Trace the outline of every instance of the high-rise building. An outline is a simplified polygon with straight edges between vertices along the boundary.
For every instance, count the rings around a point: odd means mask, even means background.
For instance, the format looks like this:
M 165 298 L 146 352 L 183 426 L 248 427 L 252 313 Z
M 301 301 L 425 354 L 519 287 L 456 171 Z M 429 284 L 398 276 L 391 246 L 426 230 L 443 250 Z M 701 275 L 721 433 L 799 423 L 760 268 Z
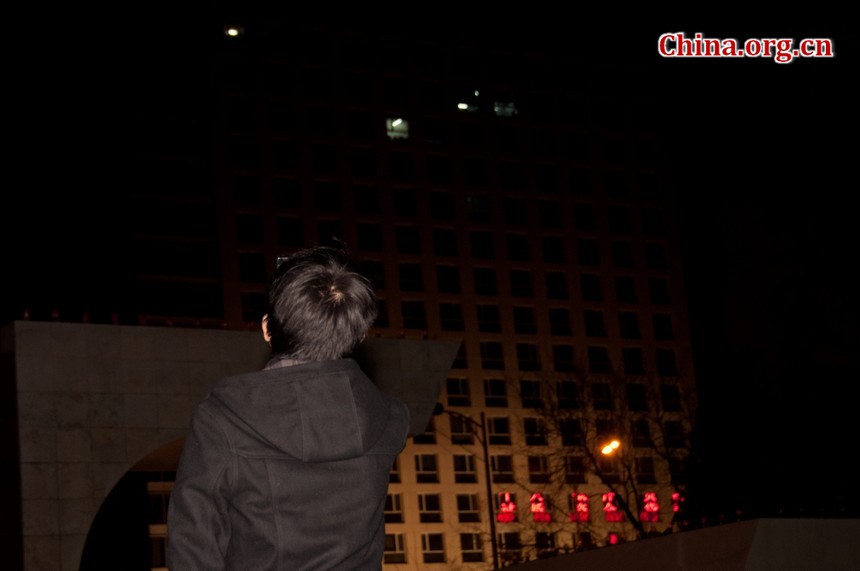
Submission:
M 386 511 L 386 568 L 423 569 L 434 562 L 477 569 L 657 535 L 673 527 L 684 500 L 684 472 L 695 405 L 694 371 L 670 177 L 662 159 L 655 90 L 633 62 L 613 65 L 557 38 L 461 30 L 457 33 L 408 33 L 398 28 L 303 27 L 292 21 L 226 21 L 215 52 L 208 55 L 202 100 L 173 108 L 168 119 L 183 122 L 194 138 L 142 137 L 133 162 L 138 167 L 129 201 L 136 218 L 130 223 L 132 293 L 125 309 L 144 323 L 251 329 L 260 325 L 265 287 L 279 257 L 313 244 L 343 243 L 359 260 L 378 291 L 380 314 L 372 332 L 375 336 L 459 340 L 462 345 L 426 434 L 412 437 L 393 469 Z M 198 129 L 208 118 L 212 128 L 205 136 Z M 151 485 L 162 497 L 170 486 Z

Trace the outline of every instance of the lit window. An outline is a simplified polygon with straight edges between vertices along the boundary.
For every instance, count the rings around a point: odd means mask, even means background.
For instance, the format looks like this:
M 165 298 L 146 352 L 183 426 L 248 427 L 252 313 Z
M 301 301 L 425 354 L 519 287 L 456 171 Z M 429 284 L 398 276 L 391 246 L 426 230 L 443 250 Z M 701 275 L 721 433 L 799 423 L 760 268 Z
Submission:
M 616 545 L 622 542 L 619 534 L 615 533 L 609 533 L 608 537 L 608 541 L 607 539 L 609 545 Z
M 500 492 L 497 497 L 498 504 L 497 515 L 497 521 L 501 523 L 509 523 L 517 521 L 516 512 L 517 508 L 515 494 L 508 492 Z
M 606 522 L 619 522 L 623 521 L 623 514 L 619 508 L 617 502 L 616 494 L 613 492 L 607 492 L 602 495 L 603 510 Z
M 386 118 L 386 130 L 387 134 L 390 139 L 407 139 L 409 136 L 408 122 L 401 118 Z
M 547 523 L 551 521 L 551 515 L 547 501 L 542 494 L 536 492 L 531 495 L 530 500 L 530 509 L 534 521 L 538 523 Z
M 685 500 L 684 496 L 679 492 L 673 492 L 671 496 L 672 502 L 672 508 L 674 513 L 682 512 L 684 508 L 683 503 L 684 505 Z
M 501 101 L 494 101 L 494 112 L 496 116 L 505 117 L 509 117 L 517 115 L 518 111 L 516 107 L 514 102 L 508 101 L 507 102 Z
M 571 522 L 587 522 L 590 520 L 589 505 L 589 499 L 587 495 L 588 494 L 575 492 L 570 495 L 571 506 L 570 519 Z
M 404 538 L 403 534 L 385 534 L 384 555 L 383 559 L 384 563 L 406 563 L 405 546 Z
M 643 508 L 640 514 L 640 522 L 659 522 L 659 504 L 656 492 L 645 492 L 643 499 Z
M 234 38 L 241 37 L 244 33 L 244 27 L 240 26 L 230 25 L 226 25 L 224 28 L 224 33 L 226 37 Z
M 460 96 L 457 103 L 457 109 L 461 111 L 472 112 L 476 112 L 478 109 L 478 104 L 479 90 L 475 89 L 476 90 L 467 90 L 463 93 Z

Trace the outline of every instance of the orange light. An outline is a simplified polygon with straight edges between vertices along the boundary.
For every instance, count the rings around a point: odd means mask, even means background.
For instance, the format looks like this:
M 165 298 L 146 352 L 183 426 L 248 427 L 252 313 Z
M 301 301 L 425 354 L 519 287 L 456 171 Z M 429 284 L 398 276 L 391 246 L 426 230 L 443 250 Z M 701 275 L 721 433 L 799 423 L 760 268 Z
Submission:
M 612 440 L 601 449 L 601 453 L 605 455 L 609 455 L 615 452 L 620 446 L 620 442 L 617 440 Z

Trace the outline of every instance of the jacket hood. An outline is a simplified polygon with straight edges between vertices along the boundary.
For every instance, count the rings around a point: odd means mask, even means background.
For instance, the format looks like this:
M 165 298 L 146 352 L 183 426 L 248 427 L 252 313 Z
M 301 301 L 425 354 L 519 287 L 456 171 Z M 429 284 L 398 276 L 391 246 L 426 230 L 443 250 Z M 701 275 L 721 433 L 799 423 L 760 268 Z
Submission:
M 223 379 L 209 395 L 223 407 L 228 418 L 254 442 L 273 448 L 304 462 L 323 462 L 349 459 L 361 456 L 377 444 L 394 414 L 399 414 L 393 398 L 380 392 L 352 359 L 314 362 L 264 370 Z

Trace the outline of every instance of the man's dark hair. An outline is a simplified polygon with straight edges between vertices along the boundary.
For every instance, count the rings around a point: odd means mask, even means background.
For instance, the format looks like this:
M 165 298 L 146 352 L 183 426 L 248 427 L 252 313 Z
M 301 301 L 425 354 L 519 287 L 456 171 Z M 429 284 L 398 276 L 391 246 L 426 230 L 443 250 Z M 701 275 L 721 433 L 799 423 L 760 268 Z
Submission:
M 273 354 L 282 354 L 301 361 L 316 361 L 338 359 L 350 352 L 362 339 L 373 323 L 377 315 L 376 299 L 370 280 L 353 270 L 353 262 L 345 250 L 319 246 L 298 251 L 286 258 L 277 268 L 268 292 L 267 325 Z

